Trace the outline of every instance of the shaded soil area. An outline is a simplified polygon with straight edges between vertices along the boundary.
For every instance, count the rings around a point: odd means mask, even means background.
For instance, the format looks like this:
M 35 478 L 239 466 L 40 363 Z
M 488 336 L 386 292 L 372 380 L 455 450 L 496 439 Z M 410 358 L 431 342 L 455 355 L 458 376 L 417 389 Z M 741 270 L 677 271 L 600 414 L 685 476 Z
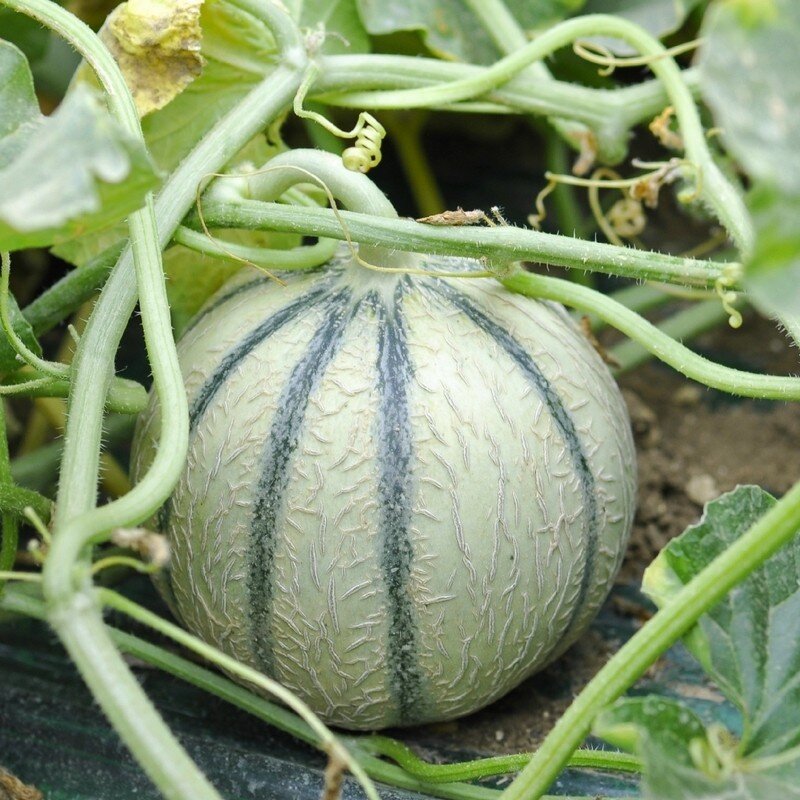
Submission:
M 399 737 L 422 748 L 429 756 L 442 749 L 466 753 L 508 753 L 534 750 L 573 698 L 629 635 L 649 617 L 651 610 L 636 591 L 645 567 L 668 541 L 700 518 L 704 503 L 740 484 L 757 484 L 779 497 L 800 477 L 800 404 L 739 399 L 697 385 L 659 363 L 651 362 L 619 380 L 629 407 L 637 445 L 639 477 L 638 507 L 626 559 L 606 608 L 588 633 L 561 659 L 488 708 L 463 720 L 396 733 Z M 797 371 L 798 355 L 770 322 L 751 317 L 742 331 L 720 330 L 701 337 L 691 345 L 696 351 L 740 369 L 787 375 Z M 712 686 L 688 687 L 690 696 L 715 694 Z M 658 683 L 660 673 L 672 667 L 656 663 L 648 675 Z

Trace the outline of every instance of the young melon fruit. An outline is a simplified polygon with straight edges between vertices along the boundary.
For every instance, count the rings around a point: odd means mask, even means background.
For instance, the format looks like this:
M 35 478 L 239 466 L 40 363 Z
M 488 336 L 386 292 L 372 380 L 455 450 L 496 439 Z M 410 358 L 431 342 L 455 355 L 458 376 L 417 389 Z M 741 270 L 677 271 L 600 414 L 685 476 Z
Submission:
M 156 522 L 171 542 L 171 566 L 162 583 L 174 610 L 192 632 L 294 689 L 326 721 L 349 729 L 370 729 L 451 719 L 485 706 L 553 659 L 582 634 L 607 594 L 627 541 L 634 507 L 635 457 L 626 410 L 609 371 L 561 307 L 512 295 L 492 280 L 377 274 L 338 258 L 320 272 L 291 275 L 284 287 L 249 269 L 240 273 L 209 301 L 182 338 L 178 348 L 191 409 L 190 450 L 185 472 Z M 142 476 L 157 444 L 158 405 L 152 402 L 137 431 L 133 473 Z M 474 269 L 474 264 L 436 258 L 425 266 L 432 270 Z

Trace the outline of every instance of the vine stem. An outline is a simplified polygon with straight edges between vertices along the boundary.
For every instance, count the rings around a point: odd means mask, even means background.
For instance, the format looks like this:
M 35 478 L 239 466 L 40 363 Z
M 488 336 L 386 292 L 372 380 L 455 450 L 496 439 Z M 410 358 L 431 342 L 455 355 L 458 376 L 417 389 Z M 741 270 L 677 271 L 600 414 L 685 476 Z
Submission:
M 800 400 L 800 378 L 764 375 L 737 370 L 715 363 L 696 354 L 635 312 L 609 297 L 569 281 L 520 271 L 500 281 L 510 290 L 533 298 L 554 300 L 599 317 L 641 345 L 685 376 L 711 387 L 736 395 L 765 399 Z
M 661 110 L 668 101 L 660 81 L 654 80 L 611 90 L 589 88 L 553 79 L 545 84 L 524 79 L 524 73 L 491 94 L 509 104 L 507 111 L 511 110 L 571 118 L 582 121 L 601 132 L 605 130 L 616 131 L 615 150 L 625 145 L 628 128 L 652 117 Z M 316 85 L 318 92 L 340 92 L 326 100 L 331 104 L 349 105 L 348 96 L 341 91 L 351 89 L 411 88 L 450 81 L 484 72 L 486 67 L 445 62 L 438 59 L 377 54 L 359 55 L 319 56 L 322 70 Z M 37 336 L 48 331 L 76 309 L 103 285 L 122 250 L 122 245 L 114 245 L 78 270 L 73 270 L 34 300 L 22 311 Z M 697 93 L 699 84 L 697 70 L 690 68 L 682 72 L 683 80 L 693 93 Z M 463 103 L 458 110 L 467 110 Z
M 693 304 L 669 317 L 657 326 L 660 331 L 671 339 L 681 341 L 690 340 L 707 331 L 717 328 L 729 318 L 729 314 L 717 298 Z M 613 370 L 616 375 L 632 370 L 649 359 L 654 354 L 648 348 L 636 341 L 629 340 L 619 344 L 609 350 L 609 356 L 620 365 Z
M 11 375 L 6 375 L 0 394 L 22 394 L 28 397 L 37 397 L 64 398 L 68 396 L 71 384 L 69 380 L 54 379 L 23 368 Z M 147 392 L 142 385 L 132 380 L 114 377 L 109 385 L 105 405 L 106 411 L 136 415 L 147 407 Z
M 528 37 L 503 0 L 465 0 L 466 4 L 479 19 L 501 52 L 507 55 L 526 46 Z M 574 120 L 550 116 L 548 125 L 542 125 L 534 117 L 531 122 L 541 128 L 545 146 L 545 158 L 550 171 L 565 172 L 568 168 L 566 142 L 581 149 L 581 139 L 586 142 L 586 128 L 577 130 Z M 564 234 L 578 238 L 583 227 L 581 215 L 573 190 L 565 186 L 558 186 L 555 191 L 553 201 L 558 221 Z M 552 75 L 542 62 L 534 62 L 523 73 L 538 81 L 552 82 Z M 591 285 L 592 276 L 582 272 L 572 271 L 572 278 L 585 285 Z M 604 150 L 605 142 L 597 141 L 599 148 Z
M 421 760 L 405 743 L 383 736 L 374 735 L 358 739 L 354 742 L 366 752 L 388 756 L 412 776 L 428 782 L 443 783 L 471 780 L 520 771 L 531 759 L 533 754 L 523 753 L 482 758 L 466 762 L 435 764 Z M 603 750 L 584 749 L 573 753 L 568 766 L 626 772 L 640 772 L 642 767 L 639 759 L 626 753 Z
M 420 223 L 410 219 L 382 217 L 347 211 L 334 212 L 323 208 L 296 208 L 288 205 L 250 200 L 209 200 L 202 203 L 203 218 L 209 227 L 271 230 L 346 239 L 348 234 L 355 241 L 388 249 L 477 258 L 500 264 L 524 260 L 645 280 L 651 280 L 712 289 L 717 279 L 740 267 L 731 263 L 692 259 L 590 241 L 580 240 L 511 226 L 479 227 L 440 226 Z M 195 213 L 184 222 L 192 228 L 200 228 L 199 219 Z
M 22 314 L 31 326 L 35 335 L 40 335 L 50 330 L 71 314 L 79 309 L 102 286 L 111 270 L 118 260 L 123 250 L 123 244 L 119 243 L 108 248 L 90 261 L 78 269 L 73 269 L 52 286 L 47 289 L 22 310 Z
M 508 81 L 531 64 L 546 57 L 555 51 L 583 37 L 608 36 L 623 40 L 643 55 L 651 57 L 650 68 L 663 85 L 676 114 L 684 142 L 687 158 L 696 164 L 701 173 L 698 182 L 698 194 L 714 211 L 745 257 L 751 252 L 754 236 L 752 225 L 741 195 L 725 177 L 712 158 L 694 99 L 682 78 L 680 69 L 661 43 L 638 26 L 622 18 L 598 14 L 567 20 L 547 30 L 534 40 L 500 60 L 480 74 L 440 85 L 410 90 L 354 93 L 349 96 L 349 101 L 368 108 L 417 108 L 456 103 L 483 95 Z
M 314 245 L 300 246 L 288 250 L 254 247 L 212 238 L 180 225 L 172 236 L 174 242 L 204 255 L 220 259 L 233 259 L 269 270 L 302 270 L 315 268 L 332 258 L 340 245 L 338 241 L 329 239 L 322 239 Z
M 559 115 L 594 126 L 617 128 L 623 136 L 629 127 L 650 119 L 661 111 L 669 101 L 661 81 L 653 79 L 629 86 L 610 89 L 592 88 L 554 79 L 545 83 L 530 79 L 524 71 L 487 93 L 492 100 L 502 105 L 547 116 Z M 444 61 L 431 57 L 376 54 L 318 55 L 321 71 L 310 96 L 324 95 L 325 101 L 332 104 L 353 107 L 355 92 L 373 90 L 416 89 L 484 75 L 490 67 Z M 683 81 L 693 96 L 700 93 L 699 73 L 696 68 L 688 68 L 682 72 Z M 462 106 L 447 106 L 456 110 Z
M 692 627 L 703 614 L 715 606 L 733 588 L 792 538 L 800 528 L 800 483 L 798 483 L 742 536 L 699 573 L 660 610 L 614 655 L 578 696 L 552 729 L 528 765 L 517 778 L 502 794 L 502 800 L 536 800 L 542 796 L 588 733 L 597 714 L 627 690 L 659 656 Z
M 276 156 L 269 161 L 266 166 L 231 181 L 220 181 L 210 188 L 205 197 L 212 198 L 233 199 L 245 202 L 247 197 L 257 198 L 257 202 L 274 201 L 293 187 L 309 182 L 324 188 L 332 207 L 337 199 L 347 207 L 375 218 L 397 219 L 397 213 L 393 205 L 378 187 L 364 174 L 346 169 L 341 158 L 331 153 L 312 149 L 294 149 Z M 395 254 L 384 248 L 362 247 L 359 255 L 365 262 L 377 264 L 382 268 L 394 266 L 398 260 Z
M 465 4 L 476 16 L 501 52 L 506 54 L 522 48 L 528 43 L 527 37 L 517 21 L 511 13 L 503 0 L 465 0 Z M 528 73 L 537 80 L 552 80 L 552 76 L 546 66 L 539 61 L 528 66 Z

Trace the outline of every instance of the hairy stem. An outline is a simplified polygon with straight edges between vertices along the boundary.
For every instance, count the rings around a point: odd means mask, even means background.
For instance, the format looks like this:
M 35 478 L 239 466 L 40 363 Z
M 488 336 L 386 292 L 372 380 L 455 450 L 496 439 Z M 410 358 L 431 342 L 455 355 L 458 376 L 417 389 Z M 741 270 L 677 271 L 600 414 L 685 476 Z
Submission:
M 210 227 L 273 230 L 345 239 L 347 234 L 355 241 L 374 246 L 406 251 L 480 258 L 499 264 L 515 261 L 530 261 L 640 279 L 648 279 L 710 289 L 731 265 L 721 262 L 696 260 L 571 238 L 508 226 L 489 228 L 427 225 L 403 218 L 381 218 L 356 212 L 342 211 L 337 215 L 329 209 L 313 208 L 300 209 L 281 204 L 241 200 L 237 202 L 210 200 L 203 203 L 203 218 Z M 193 214 L 184 223 L 199 229 L 199 219 Z
M 651 353 L 687 377 L 709 386 L 735 395 L 765 399 L 800 400 L 800 378 L 764 375 L 737 370 L 715 363 L 696 354 L 633 311 L 612 299 L 595 291 L 568 281 L 519 271 L 501 282 L 509 289 L 531 297 L 554 300 L 599 317 L 643 346 Z
M 141 384 L 131 380 L 120 378 L 113 378 L 110 382 L 105 402 L 105 409 L 110 412 L 136 415 L 141 412 L 147 406 L 147 392 Z M 70 381 L 47 378 L 40 384 L 30 383 L 29 387 L 18 393 L 28 397 L 50 397 L 63 398 L 68 396 L 70 391 Z M 22 386 L 34 379 L 43 377 L 34 372 L 23 369 L 12 375 L 4 376 L 4 387 Z
M 520 771 L 532 759 L 532 753 L 524 753 L 475 759 L 471 761 L 445 764 L 434 764 L 421 759 L 401 741 L 382 736 L 374 735 L 355 740 L 359 746 L 369 752 L 389 757 L 411 775 L 427 782 L 442 783 L 470 780 Z M 637 758 L 625 753 L 600 750 L 581 750 L 573 754 L 568 766 L 627 772 L 637 772 L 641 770 L 641 763 Z
M 366 175 L 346 169 L 340 157 L 328 152 L 310 149 L 296 149 L 281 154 L 271 159 L 266 166 L 242 178 L 237 182 L 218 182 L 207 193 L 207 197 L 227 199 L 233 197 L 245 202 L 245 197 L 257 198 L 255 202 L 274 201 L 294 186 L 309 183 L 322 187 L 329 196 L 329 202 L 341 201 L 346 207 L 374 218 L 397 219 L 397 213 L 391 202 Z M 366 262 L 384 267 L 393 267 L 397 258 L 394 253 L 383 248 L 362 247 L 360 255 Z M 311 207 L 304 207 L 303 211 L 311 210 Z
M 526 46 L 529 40 L 525 32 L 503 0 L 464 0 L 468 6 L 477 17 L 502 54 L 508 55 Z M 568 143 L 577 149 L 593 135 L 584 126 L 578 125 L 571 119 L 567 118 L 549 117 L 550 132 L 558 133 L 561 142 Z M 546 84 L 554 81 L 544 62 L 538 61 L 529 65 L 523 72 L 533 82 Z M 607 143 L 600 141 L 600 150 L 607 150 Z M 624 143 L 620 142 L 618 148 L 620 153 L 624 152 Z M 609 153 L 604 151 L 603 156 L 609 157 Z M 596 132 L 592 137 L 597 141 Z M 562 197 L 568 193 L 560 192 Z
M 108 248 L 80 268 L 74 269 L 31 302 L 22 312 L 37 336 L 49 331 L 81 307 L 94 293 L 100 289 L 123 251 L 124 244 L 121 242 Z
M 591 127 L 598 134 L 600 147 L 609 151 L 605 156 L 613 161 L 621 159 L 626 149 L 629 129 L 639 123 L 651 119 L 670 103 L 661 81 L 653 80 L 627 87 L 609 90 L 589 88 L 557 80 L 533 80 L 524 72 L 489 92 L 485 97 L 507 110 L 573 120 Z M 424 88 L 457 80 L 485 75 L 487 67 L 447 62 L 438 59 L 378 54 L 319 57 L 321 72 L 312 92 L 329 104 L 360 108 L 364 106 L 362 92 L 366 90 L 386 90 Z M 690 92 L 699 94 L 699 76 L 695 69 L 683 70 L 682 77 Z M 472 111 L 471 103 L 444 106 L 449 110 Z
M 671 339 L 681 341 L 690 340 L 721 325 L 728 319 L 729 314 L 717 298 L 695 304 L 673 315 L 657 326 L 659 331 Z M 653 354 L 648 348 L 636 341 L 626 341 L 610 349 L 609 354 L 619 365 L 614 371 L 619 374 L 632 370 L 649 359 Z

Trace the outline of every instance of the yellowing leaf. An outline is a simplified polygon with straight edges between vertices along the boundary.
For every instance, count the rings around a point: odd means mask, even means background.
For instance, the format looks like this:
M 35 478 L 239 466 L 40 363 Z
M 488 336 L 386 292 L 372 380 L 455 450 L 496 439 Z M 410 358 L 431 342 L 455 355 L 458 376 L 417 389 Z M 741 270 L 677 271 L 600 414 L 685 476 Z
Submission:
M 129 0 L 112 11 L 100 33 L 101 38 L 117 60 L 134 97 L 139 115 L 143 116 L 164 107 L 200 74 L 204 62 L 200 52 L 202 37 L 200 21 L 201 0 Z

